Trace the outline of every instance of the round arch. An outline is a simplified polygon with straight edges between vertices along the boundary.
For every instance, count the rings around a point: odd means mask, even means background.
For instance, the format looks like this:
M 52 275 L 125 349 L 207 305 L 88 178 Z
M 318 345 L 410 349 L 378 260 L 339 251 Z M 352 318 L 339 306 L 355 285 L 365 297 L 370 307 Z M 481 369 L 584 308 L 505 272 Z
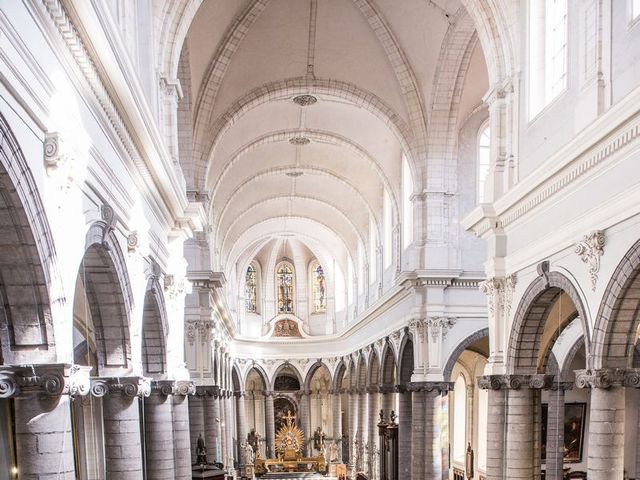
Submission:
M 465 349 L 466 350 L 470 345 L 483 338 L 489 336 L 489 328 L 487 327 L 472 333 L 469 335 L 456 345 L 448 356 L 443 371 L 443 378 L 445 382 L 451 381 L 451 376 L 455 365 L 459 357 Z
M 167 362 L 166 339 L 169 333 L 163 290 L 155 276 L 151 276 L 148 281 L 144 299 L 142 330 L 142 349 L 143 375 L 148 376 L 157 377 L 166 375 L 167 371 Z

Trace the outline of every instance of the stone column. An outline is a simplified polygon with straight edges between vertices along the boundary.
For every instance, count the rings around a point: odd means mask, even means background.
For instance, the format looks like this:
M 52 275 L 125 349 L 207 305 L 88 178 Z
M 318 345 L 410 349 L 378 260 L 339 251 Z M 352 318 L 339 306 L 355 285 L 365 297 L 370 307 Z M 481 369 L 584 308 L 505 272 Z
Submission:
M 338 460 L 342 462 L 342 450 L 341 446 L 342 428 L 342 415 L 341 394 L 339 389 L 331 391 L 332 410 L 332 420 L 333 440 L 336 444 L 338 448 Z
M 196 454 L 195 452 L 198 438 L 201 434 L 204 439 L 204 402 L 205 390 L 203 386 L 196 386 L 196 395 L 193 396 L 188 403 L 189 417 L 190 442 L 191 458 L 191 463 L 192 465 L 196 463 Z
M 309 444 L 311 436 L 310 408 L 310 391 L 306 390 L 301 390 L 299 396 L 300 394 L 300 416 L 301 428 L 303 432 L 304 436 L 304 447 L 303 451 L 305 456 L 309 456 Z
M 146 471 L 148 480 L 170 480 L 175 478 L 175 466 L 173 428 L 172 397 L 174 390 L 174 381 L 168 380 L 151 381 L 151 394 L 144 399 L 144 417 L 146 460 Z
M 356 468 L 356 443 L 357 439 L 356 437 L 358 416 L 358 400 L 357 391 L 354 389 L 350 389 L 348 394 L 349 396 L 349 430 L 348 434 L 349 448 L 349 464 L 351 468 Z
M 377 426 L 379 419 L 378 415 L 380 408 L 380 398 L 379 387 L 375 386 L 372 386 L 367 389 L 368 395 L 368 438 L 367 442 L 369 447 L 367 458 L 367 470 L 369 479 L 378 478 L 376 466 L 377 462 L 376 459 L 378 448 L 378 430 Z
M 266 454 L 267 458 L 275 458 L 275 428 L 274 405 L 273 391 L 264 391 L 265 401 L 265 424 L 266 446 Z
M 538 419 L 540 412 L 540 389 L 549 388 L 553 377 L 549 375 L 537 375 L 494 375 L 478 377 L 479 388 L 489 389 L 488 402 L 487 461 L 487 480 L 518 479 L 540 478 L 540 431 Z
M 217 425 L 219 422 L 219 416 L 216 415 L 215 407 L 217 392 L 217 387 L 213 386 L 201 386 L 200 388 L 202 407 L 203 405 L 203 436 L 207 450 L 207 457 L 210 462 L 214 461 L 215 457 L 217 438 Z
M 225 403 L 226 399 L 226 391 L 222 390 L 221 389 L 217 400 L 218 406 L 220 413 L 220 435 L 219 439 L 220 447 L 220 461 L 226 468 L 228 455 L 227 450 L 227 446 L 228 436 L 227 432 L 226 405 Z
M 357 458 L 359 461 L 356 466 L 357 471 L 365 471 L 365 443 L 367 439 L 366 430 L 367 432 L 367 395 L 365 390 L 363 387 L 358 394 L 358 425 L 357 429 L 358 445 L 358 453 Z
M 214 433 L 213 458 L 215 462 L 224 463 L 223 456 L 223 436 L 222 431 L 223 415 L 221 407 L 221 397 L 220 388 L 216 386 L 215 388 L 213 400 L 213 416 L 215 420 Z
M 592 370 L 576 370 L 576 387 L 581 388 L 591 388 L 590 416 L 588 446 L 588 462 L 587 475 L 590 480 L 610 480 L 623 478 L 624 468 L 625 392 L 625 385 L 638 385 L 638 373 L 634 370 L 627 372 L 621 369 L 605 369 Z
M 245 401 L 245 391 L 237 391 L 233 393 L 236 400 L 237 433 L 237 447 L 239 454 L 239 461 L 241 466 L 246 465 L 246 459 L 244 454 L 244 450 L 240 448 L 247 440 L 247 433 L 248 435 Z
M 572 388 L 574 382 L 554 382 L 549 392 L 548 403 L 547 425 L 546 448 L 545 456 L 546 460 L 545 476 L 546 480 L 563 480 L 564 427 L 565 390 Z
M 91 392 L 95 397 L 103 397 L 103 411 L 106 473 L 108 480 L 130 480 L 143 479 L 143 461 L 141 441 L 139 397 L 148 396 L 150 392 L 150 385 L 149 380 L 143 377 L 111 377 L 92 379 Z
M 226 426 L 227 438 L 227 453 L 228 455 L 227 464 L 230 471 L 235 469 L 234 461 L 240 462 L 239 449 L 236 441 L 234 441 L 234 433 L 238 436 L 238 431 L 234 432 L 234 425 L 236 422 L 233 409 L 233 393 L 229 389 L 226 393 L 225 401 L 226 417 L 227 422 Z
M 411 434 L 411 479 L 421 479 L 425 478 L 425 430 L 425 390 L 413 383 L 408 386 L 411 394 L 411 409 L 412 413 Z
M 191 480 L 192 476 L 191 449 L 190 443 L 189 420 L 189 395 L 192 399 L 195 392 L 195 386 L 193 382 L 189 381 L 176 381 L 174 391 L 172 398 L 173 418 L 173 428 L 175 468 L 175 480 Z
M 21 478 L 29 479 L 50 478 L 72 480 L 76 478 L 73 450 L 73 440 L 71 428 L 70 403 L 70 395 L 86 395 L 89 391 L 89 376 L 90 368 L 66 364 L 50 364 L 24 367 L 14 367 L 4 366 L 0 375 L 0 398 L 14 398 L 15 426 L 17 466 Z
M 412 479 L 412 474 L 411 450 L 412 448 L 412 401 L 411 392 L 407 391 L 405 386 L 398 384 L 397 389 L 399 397 L 398 428 L 398 448 L 399 478 L 404 479 Z

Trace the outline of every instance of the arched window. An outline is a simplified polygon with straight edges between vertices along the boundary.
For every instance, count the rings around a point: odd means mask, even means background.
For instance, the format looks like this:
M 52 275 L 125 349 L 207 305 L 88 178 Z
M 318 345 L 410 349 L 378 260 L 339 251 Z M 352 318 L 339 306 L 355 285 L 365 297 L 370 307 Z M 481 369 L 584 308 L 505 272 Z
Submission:
M 454 383 L 454 431 L 453 454 L 454 460 L 461 461 L 463 462 L 465 458 L 466 446 L 466 383 L 464 378 L 461 374 Z
M 326 310 L 326 288 L 324 271 L 321 265 L 316 261 L 312 262 L 311 273 L 312 303 L 312 313 L 324 313 Z
M 478 202 L 482 203 L 487 201 L 486 194 L 486 185 L 490 168 L 490 149 L 491 143 L 489 122 L 485 122 L 479 130 L 478 145 L 478 159 L 477 180 Z
M 278 313 L 293 313 L 293 308 L 294 304 L 293 300 L 294 278 L 294 270 L 292 265 L 286 262 L 282 262 L 278 267 L 276 271 L 276 283 L 278 307 Z
M 255 266 L 252 264 L 250 264 L 247 269 L 245 279 L 245 310 L 248 312 L 257 313 L 257 274 Z

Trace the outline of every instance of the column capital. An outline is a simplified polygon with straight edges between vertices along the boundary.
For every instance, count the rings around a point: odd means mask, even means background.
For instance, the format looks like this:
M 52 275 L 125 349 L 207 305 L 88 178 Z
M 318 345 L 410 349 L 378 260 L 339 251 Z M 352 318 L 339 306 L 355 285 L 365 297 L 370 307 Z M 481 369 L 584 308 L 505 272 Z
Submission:
M 377 385 L 370 385 L 365 388 L 365 389 L 368 394 L 373 394 L 380 393 L 380 387 Z
M 431 392 L 436 391 L 439 393 L 445 393 L 453 389 L 453 382 L 442 382 L 410 382 L 407 386 L 407 391 L 412 392 Z
M 238 390 L 233 392 L 233 396 L 237 398 L 242 398 L 246 396 L 246 391 Z
M 275 394 L 275 392 L 270 390 L 266 390 L 262 392 L 265 397 L 273 397 Z
M 548 390 L 555 391 L 562 391 L 571 390 L 575 387 L 575 382 L 571 381 L 567 381 L 553 380 L 550 385 L 549 384 Z
M 379 392 L 383 394 L 393 393 L 396 392 L 396 386 L 389 384 L 385 385 L 383 385 L 379 386 Z
M 393 386 L 395 394 L 396 393 L 405 393 L 408 391 L 407 386 L 408 385 L 402 384 L 398 384 Z
M 145 397 L 150 395 L 151 391 L 151 379 L 139 376 L 132 376 L 130 377 L 97 377 L 91 379 L 91 394 L 95 397 L 102 397 L 108 394 L 113 395 L 119 394 L 129 397 Z
M 477 381 L 479 388 L 483 389 L 500 390 L 518 390 L 522 388 L 541 389 L 547 389 L 551 388 L 553 381 L 553 375 L 540 374 L 526 375 L 507 374 L 505 375 L 490 375 L 477 377 Z
M 201 396 L 215 396 L 219 394 L 219 387 L 212 385 L 199 385 L 195 387 L 196 395 Z
M 24 365 L 4 366 L 0 367 L 0 398 L 9 398 L 34 394 L 41 394 L 54 397 L 64 395 L 87 395 L 90 390 L 90 384 L 89 375 L 92 367 L 61 363 L 61 364 Z
M 150 383 L 150 395 L 155 395 L 168 396 L 173 395 L 175 386 L 175 380 L 152 380 Z
M 194 395 L 196 392 L 196 387 L 194 382 L 190 380 L 176 380 L 175 382 L 174 395 L 181 396 L 185 396 Z
M 606 389 L 614 387 L 625 387 L 640 388 L 640 369 L 636 368 L 627 369 L 611 368 L 603 368 L 599 369 L 575 370 L 576 379 L 575 383 L 578 388 L 595 388 Z

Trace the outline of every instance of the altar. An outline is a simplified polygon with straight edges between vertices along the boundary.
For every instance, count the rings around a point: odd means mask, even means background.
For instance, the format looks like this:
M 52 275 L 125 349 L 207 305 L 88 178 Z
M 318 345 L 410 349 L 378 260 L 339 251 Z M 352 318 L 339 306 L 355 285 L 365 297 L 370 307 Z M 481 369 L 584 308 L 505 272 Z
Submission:
M 322 451 L 318 456 L 310 457 L 304 457 L 302 453 L 305 441 L 303 432 L 295 425 L 295 418 L 289 411 L 284 418 L 285 423 L 277 433 L 275 441 L 276 458 L 270 459 L 255 458 L 255 473 L 259 476 L 270 473 L 282 472 L 309 473 L 313 472 L 323 474 L 327 474 L 327 465 Z

